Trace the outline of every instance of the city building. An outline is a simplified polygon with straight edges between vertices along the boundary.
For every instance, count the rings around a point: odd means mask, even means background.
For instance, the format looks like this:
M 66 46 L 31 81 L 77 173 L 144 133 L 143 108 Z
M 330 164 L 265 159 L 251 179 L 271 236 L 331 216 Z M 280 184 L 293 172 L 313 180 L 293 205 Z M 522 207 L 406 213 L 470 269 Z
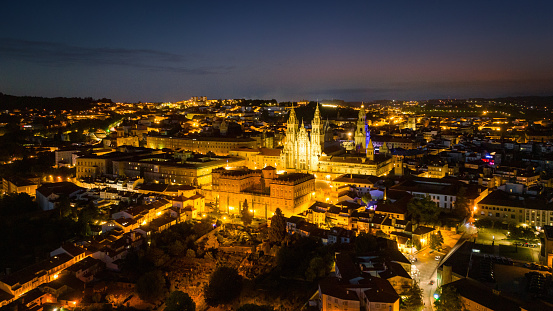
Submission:
M 243 166 L 245 161 L 241 158 L 233 157 L 219 157 L 191 153 L 183 153 L 181 157 L 176 157 L 171 154 L 162 153 L 156 154 L 137 156 L 112 161 L 112 176 L 124 176 L 130 178 L 139 178 L 144 179 L 144 182 L 158 182 L 168 184 L 177 184 L 201 187 L 211 185 L 212 181 L 211 171 L 217 168 Z
M 76 179 L 89 178 L 94 179 L 105 175 L 111 176 L 113 171 L 113 161 L 128 159 L 140 155 L 145 155 L 153 153 L 153 150 L 138 148 L 126 147 L 121 149 L 121 151 L 116 151 L 104 154 L 96 154 L 78 157 L 76 160 Z
M 323 311 L 356 311 L 360 310 L 369 311 L 374 310 L 399 311 L 399 305 L 400 297 L 392 285 L 385 279 L 371 275 L 368 271 L 361 270 L 347 254 L 343 254 L 337 253 L 335 257 L 335 277 L 329 277 L 322 279 L 319 283 L 319 308 Z
M 488 194 L 488 188 L 470 184 L 468 185 L 460 181 L 451 179 L 419 178 L 409 178 L 398 184 L 391 187 L 391 189 L 405 191 L 416 197 L 420 198 L 428 196 L 441 208 L 452 210 L 454 207 L 455 202 L 462 188 L 465 188 L 465 198 L 469 200 L 469 206 L 473 207 Z
M 221 156 L 225 156 L 229 155 L 230 151 L 241 147 L 254 148 L 262 147 L 255 140 L 250 138 L 215 137 L 178 137 L 156 136 L 150 136 L 147 137 L 146 147 L 154 149 L 162 149 L 167 148 L 175 151 L 180 150 L 193 151 L 191 152 L 206 154 L 210 152 Z
M 41 185 L 40 187 L 36 189 L 36 200 L 39 206 L 43 210 L 51 210 L 57 207 L 57 204 L 61 198 L 71 198 L 75 197 L 78 193 L 84 190 L 84 189 L 70 182 L 60 182 L 56 183 L 49 183 Z
M 281 162 L 281 157 L 282 149 L 263 148 L 259 148 L 253 149 L 245 147 L 241 147 L 230 151 L 229 155 L 233 157 L 239 157 L 245 159 L 245 166 L 250 169 L 254 170 L 270 166 L 274 167 L 278 169 L 283 169 Z
M 475 214 L 482 218 L 488 218 L 500 222 L 541 228 L 546 225 L 553 226 L 553 205 L 546 196 L 525 194 L 516 190 L 521 188 L 514 184 L 506 184 L 503 189 L 497 189 L 490 193 L 479 202 Z
M 25 193 L 33 197 L 36 195 L 36 191 L 38 184 L 30 180 L 17 177 L 2 177 L 3 190 L 4 194 L 21 193 Z

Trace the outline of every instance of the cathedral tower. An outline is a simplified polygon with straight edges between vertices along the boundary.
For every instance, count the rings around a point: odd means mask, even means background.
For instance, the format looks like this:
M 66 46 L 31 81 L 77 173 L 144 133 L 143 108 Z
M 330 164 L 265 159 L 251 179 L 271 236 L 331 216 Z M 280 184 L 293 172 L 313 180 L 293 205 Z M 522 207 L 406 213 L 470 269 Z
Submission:
M 387 144 L 385 141 L 380 148 L 379 150 L 379 154 L 382 154 L 387 155 L 389 151 L 388 146 L 387 148 Z
M 356 129 L 355 134 L 355 143 L 356 147 L 363 149 L 366 148 L 367 141 L 366 139 L 367 135 L 366 120 L 366 115 L 365 111 L 364 106 L 361 106 L 359 113 Z
M 295 168 L 297 150 L 296 147 L 297 143 L 298 125 L 298 121 L 293 107 L 290 111 L 288 120 L 287 125 L 286 135 L 284 147 L 282 154 L 281 162 L 285 168 Z
M 369 160 L 373 161 L 374 159 L 374 147 L 372 142 L 373 141 L 369 139 L 369 142 L 367 144 L 366 151 L 366 155 Z
M 303 120 L 302 119 L 302 123 L 299 129 L 296 145 L 297 151 L 297 157 L 296 155 L 297 161 L 295 167 L 300 170 L 309 170 L 311 165 L 311 143 L 307 132 L 305 128 Z
M 311 160 L 310 166 L 311 170 L 317 170 L 319 157 L 321 156 L 322 152 L 322 146 L 324 142 L 324 136 L 325 136 L 323 127 L 320 116 L 319 105 L 317 104 L 315 112 L 314 117 L 311 124 L 312 129 L 311 132 L 311 141 L 310 162 Z

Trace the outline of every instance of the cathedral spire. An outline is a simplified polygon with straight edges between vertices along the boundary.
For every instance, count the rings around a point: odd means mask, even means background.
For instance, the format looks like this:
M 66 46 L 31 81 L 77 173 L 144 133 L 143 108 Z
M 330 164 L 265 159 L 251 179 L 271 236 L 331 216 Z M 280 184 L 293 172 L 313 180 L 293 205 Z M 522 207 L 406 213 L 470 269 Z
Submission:
M 289 119 L 289 123 L 293 123 L 291 122 L 290 121 L 296 121 L 297 117 L 296 119 L 296 114 L 294 108 L 292 107 L 289 114 Z
M 314 117 L 315 118 L 320 118 L 320 116 L 319 103 L 317 103 L 315 112 Z
M 366 151 L 366 155 L 369 160 L 374 160 L 374 146 L 371 139 L 369 137 L 369 140 L 367 144 Z
M 366 115 L 365 110 L 363 106 L 360 107 L 358 118 L 355 134 L 355 143 L 357 147 L 361 149 L 366 148 L 367 148 L 367 139 L 366 141 L 367 134 Z
M 380 148 L 379 150 L 379 154 L 382 154 L 387 155 L 389 151 L 388 146 L 387 148 L 387 144 L 385 141 Z

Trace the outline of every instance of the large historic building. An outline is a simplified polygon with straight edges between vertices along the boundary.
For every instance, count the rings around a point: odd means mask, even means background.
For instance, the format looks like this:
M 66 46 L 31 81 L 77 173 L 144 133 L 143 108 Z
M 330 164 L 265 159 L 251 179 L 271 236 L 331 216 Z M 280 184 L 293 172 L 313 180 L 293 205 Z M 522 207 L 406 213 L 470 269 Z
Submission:
M 385 175 L 393 170 L 395 174 L 402 174 L 402 164 L 401 159 L 391 156 L 389 150 L 389 144 L 383 143 L 378 153 L 375 155 L 375 146 L 371 139 L 366 120 L 365 108 L 360 108 L 354 139 L 356 145 L 355 153 L 347 153 L 331 156 L 324 154 L 323 148 L 328 126 L 322 126 L 320 112 L 317 105 L 311 127 L 311 134 L 307 132 L 303 120 L 300 127 L 294 110 L 292 109 L 288 120 L 284 148 L 281 154 L 281 167 L 287 170 L 292 170 L 304 172 L 322 172 L 331 177 L 343 174 L 360 174 L 380 176 Z
M 254 217 L 265 218 L 271 217 L 278 206 L 285 215 L 289 216 L 298 214 L 306 210 L 314 201 L 315 179 L 313 175 L 304 173 L 294 173 L 277 175 L 274 167 L 268 166 L 260 170 L 252 170 L 243 168 L 233 169 L 227 169 L 221 168 L 213 170 L 213 196 L 221 211 L 233 215 L 239 215 L 245 203 Z
M 319 159 L 322 154 L 322 149 L 325 138 L 325 132 L 328 126 L 323 127 L 320 115 L 319 106 L 317 105 L 311 127 L 311 132 L 309 136 L 302 119 L 301 127 L 298 128 L 298 121 L 294 109 L 291 110 L 287 125 L 286 135 L 286 139 L 281 157 L 281 163 L 284 168 L 289 169 L 295 169 L 301 171 L 317 171 Z

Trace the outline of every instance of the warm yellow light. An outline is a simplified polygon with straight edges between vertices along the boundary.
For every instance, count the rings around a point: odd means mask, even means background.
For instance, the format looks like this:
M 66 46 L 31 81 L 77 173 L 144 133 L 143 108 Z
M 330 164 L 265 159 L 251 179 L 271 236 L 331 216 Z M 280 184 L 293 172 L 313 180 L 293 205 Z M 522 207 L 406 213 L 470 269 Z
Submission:
M 60 276 L 57 274 L 56 274 L 52 277 L 55 279 L 56 279 Z

